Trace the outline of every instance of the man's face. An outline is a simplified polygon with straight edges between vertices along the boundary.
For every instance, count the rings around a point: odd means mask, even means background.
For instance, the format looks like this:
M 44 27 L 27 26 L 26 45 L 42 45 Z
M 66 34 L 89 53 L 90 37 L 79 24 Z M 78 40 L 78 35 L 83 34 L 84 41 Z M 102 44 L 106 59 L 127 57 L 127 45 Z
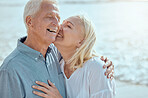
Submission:
M 49 43 L 54 42 L 59 28 L 60 17 L 59 16 L 59 11 L 57 7 L 57 5 L 53 4 L 48 3 L 50 2 L 45 1 L 43 3 L 42 1 L 41 7 L 39 11 L 36 15 L 36 16 L 32 18 L 32 26 L 33 36 L 37 38 L 41 43 L 46 44 L 51 44 Z

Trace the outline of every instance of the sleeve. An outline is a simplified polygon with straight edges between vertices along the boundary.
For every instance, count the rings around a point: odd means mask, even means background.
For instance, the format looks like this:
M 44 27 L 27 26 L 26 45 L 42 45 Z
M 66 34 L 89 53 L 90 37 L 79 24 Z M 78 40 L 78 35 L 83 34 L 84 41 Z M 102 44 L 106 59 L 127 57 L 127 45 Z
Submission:
M 90 98 L 114 98 L 115 96 L 115 82 L 114 80 L 110 81 L 112 80 L 108 79 L 107 78 L 104 74 L 105 70 L 103 68 L 104 62 L 99 59 L 95 59 L 97 60 L 93 60 L 89 62 L 89 84 Z
M 21 88 L 16 78 L 13 74 L 14 73 L 9 72 L 6 70 L 0 70 L 0 98 L 22 98 L 21 92 Z

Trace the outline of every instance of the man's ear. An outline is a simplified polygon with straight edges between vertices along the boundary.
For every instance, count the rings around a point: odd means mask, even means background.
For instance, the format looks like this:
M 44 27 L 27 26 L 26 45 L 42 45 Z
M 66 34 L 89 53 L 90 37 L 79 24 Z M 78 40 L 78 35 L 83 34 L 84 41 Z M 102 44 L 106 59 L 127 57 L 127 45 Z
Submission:
M 27 16 L 26 19 L 26 23 L 28 27 L 32 27 L 32 17 L 31 16 Z
M 83 44 L 84 40 L 85 39 L 81 40 L 80 40 L 77 45 L 77 49 L 78 48 Z

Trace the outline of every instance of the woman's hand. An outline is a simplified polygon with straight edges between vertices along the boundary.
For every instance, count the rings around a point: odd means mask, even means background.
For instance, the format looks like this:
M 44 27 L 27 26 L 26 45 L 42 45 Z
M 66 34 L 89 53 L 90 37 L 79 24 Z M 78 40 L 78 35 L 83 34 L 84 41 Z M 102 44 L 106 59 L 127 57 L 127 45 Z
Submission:
M 102 55 L 100 59 L 105 62 L 105 65 L 103 67 L 104 69 L 107 68 L 105 73 L 105 77 L 106 75 L 108 79 L 109 78 L 112 80 L 114 77 L 114 66 L 112 62 L 113 61 L 111 61 L 106 57 L 105 59 Z
M 32 88 L 36 89 L 45 93 L 37 92 L 37 91 L 33 91 L 33 93 L 44 98 L 64 98 L 60 94 L 57 88 L 56 87 L 50 80 L 48 80 L 48 84 L 45 83 L 44 82 L 36 81 L 36 84 L 40 85 L 40 86 L 33 85 Z M 48 84 L 50 84 L 48 85 Z M 49 86 L 50 85 L 50 86 Z

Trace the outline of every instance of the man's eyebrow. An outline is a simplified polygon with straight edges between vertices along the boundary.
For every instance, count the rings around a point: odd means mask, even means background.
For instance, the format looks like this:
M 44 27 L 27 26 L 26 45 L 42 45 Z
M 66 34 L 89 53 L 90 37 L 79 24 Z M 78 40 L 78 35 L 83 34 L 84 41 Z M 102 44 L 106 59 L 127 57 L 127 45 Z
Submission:
M 67 22 L 73 25 L 74 27 L 74 24 L 72 22 L 68 21 Z
M 45 15 L 53 15 L 53 13 L 48 13 Z

